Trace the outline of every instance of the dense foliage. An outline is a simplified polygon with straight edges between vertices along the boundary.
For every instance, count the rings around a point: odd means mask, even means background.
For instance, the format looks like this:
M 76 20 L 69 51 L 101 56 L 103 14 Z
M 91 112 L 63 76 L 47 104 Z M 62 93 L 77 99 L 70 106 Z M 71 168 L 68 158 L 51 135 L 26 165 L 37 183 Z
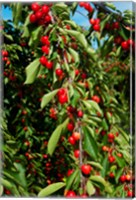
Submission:
M 134 36 L 134 20 L 132 11 L 127 10 L 123 13 L 116 9 L 112 3 L 89 3 L 81 2 L 79 3 L 64 3 L 42 4 L 34 3 L 30 5 L 24 5 L 20 3 L 13 3 L 8 6 L 12 9 L 13 17 L 13 21 L 8 20 L 3 22 L 3 28 L 2 32 L 4 39 L 2 46 L 2 57 L 4 68 L 4 107 L 2 123 L 3 137 L 3 176 L 1 179 L 2 185 L 0 188 L 1 195 L 20 196 L 34 196 L 43 197 L 47 196 L 86 197 L 90 196 L 101 197 L 129 197 L 133 196 L 133 184 L 134 178 L 132 168 L 132 150 L 131 143 L 133 138 L 130 132 L 131 128 L 129 123 L 130 117 L 130 72 L 133 78 L 134 51 L 135 47 Z M 79 7 L 88 11 L 87 18 L 91 25 L 88 29 L 80 26 L 71 20 L 71 16 L 78 12 Z M 94 40 L 98 47 L 94 49 L 92 43 Z

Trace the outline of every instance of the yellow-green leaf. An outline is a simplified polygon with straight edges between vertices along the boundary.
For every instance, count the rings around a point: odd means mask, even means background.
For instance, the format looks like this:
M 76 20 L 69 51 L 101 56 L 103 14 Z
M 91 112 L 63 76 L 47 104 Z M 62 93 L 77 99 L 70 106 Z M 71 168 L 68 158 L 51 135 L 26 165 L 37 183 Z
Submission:
M 44 95 L 41 102 L 41 108 L 44 108 L 53 98 L 57 93 L 58 91 L 58 89 L 55 90 L 49 93 Z

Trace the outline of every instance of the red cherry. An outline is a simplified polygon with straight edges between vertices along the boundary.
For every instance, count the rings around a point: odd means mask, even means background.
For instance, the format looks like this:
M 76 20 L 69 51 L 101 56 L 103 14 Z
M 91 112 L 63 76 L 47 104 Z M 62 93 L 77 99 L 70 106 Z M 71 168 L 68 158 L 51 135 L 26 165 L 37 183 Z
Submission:
M 67 126 L 67 128 L 69 131 L 73 131 L 74 127 L 74 124 L 71 122 L 69 122 Z
M 127 41 L 123 41 L 121 44 L 122 49 L 127 50 L 129 49 L 129 46 Z
M 120 182 L 124 183 L 126 181 L 126 177 L 127 176 L 123 175 L 122 176 L 121 175 L 119 179 L 120 181 Z
M 99 103 L 100 103 L 101 100 L 100 99 L 97 95 L 94 95 L 94 97 L 93 95 L 91 99 L 96 102 Z
M 42 49 L 42 52 L 47 54 L 48 56 L 49 52 L 49 47 L 45 45 L 46 46 L 42 46 L 41 51 Z
M 111 27 L 110 23 L 106 23 L 105 28 L 105 29 L 109 30 Z
M 24 109 L 22 112 L 22 115 L 26 115 L 27 113 L 26 109 L 25 111 Z
M 43 5 L 41 9 L 41 10 L 43 14 L 47 14 L 49 11 L 49 7 L 47 5 Z
M 4 50 L 2 50 L 2 55 L 3 57 L 7 57 L 8 56 L 8 52 Z
M 78 76 L 80 72 L 77 68 L 75 71 L 75 75 Z
M 66 89 L 64 88 L 60 88 L 57 94 L 59 96 L 66 94 Z
M 89 197 L 86 195 L 88 194 L 83 194 L 81 195 L 80 196 L 80 197 L 85 198 Z
M 40 11 L 38 11 L 35 13 L 36 19 L 40 20 L 38 19 L 41 19 L 42 15 L 42 12 Z
M 132 46 L 133 48 L 134 44 L 134 41 L 132 39 L 128 39 L 127 42 L 128 46 Z
M 100 30 L 100 25 L 99 24 L 95 24 L 94 26 L 93 24 L 93 28 L 94 30 L 99 32 Z
M 79 5 L 80 7 L 84 7 L 85 6 L 85 2 L 80 2 Z
M 100 23 L 100 19 L 98 18 L 95 19 L 95 24 L 99 24 Z
M 35 23 L 37 20 L 37 19 L 35 14 L 31 14 L 29 18 L 29 19 L 31 23 Z
M 43 154 L 43 158 L 45 159 L 49 157 L 48 156 L 47 154 Z
M 68 139 L 68 140 L 71 145 L 75 145 L 76 141 L 75 141 L 74 137 L 70 136 Z
M 116 36 L 118 37 L 115 37 L 114 42 L 119 45 L 120 45 L 123 40 L 124 39 L 120 36 Z
M 106 131 L 102 130 L 101 133 L 101 134 L 103 137 L 106 133 Z
M 82 79 L 86 79 L 87 78 L 87 74 L 86 73 L 82 73 L 81 77 Z
M 75 150 L 74 152 L 74 156 L 77 158 L 79 158 L 80 152 L 79 150 Z
M 53 65 L 53 62 L 49 61 L 46 62 L 46 66 L 48 69 L 52 69 Z
M 59 96 L 59 103 L 62 104 L 66 103 L 68 100 L 68 98 L 66 94 L 62 94 L 64 95 Z
M 69 190 L 66 195 L 66 197 L 76 197 L 76 195 L 74 191 L 71 191 Z
M 129 190 L 127 193 L 127 197 L 133 197 L 133 192 Z
M 44 56 L 43 55 L 40 59 L 40 63 L 44 66 L 46 66 L 47 60 L 48 59 Z
M 115 157 L 110 155 L 108 158 L 109 162 L 112 163 L 115 161 Z
M 88 175 L 89 175 L 92 170 L 92 167 L 91 166 L 87 164 L 83 164 L 81 167 L 81 170 L 83 174 Z
M 71 26 L 70 25 L 66 25 L 66 29 L 70 30 L 71 28 Z
M 40 5 L 36 3 L 32 3 L 31 5 L 31 9 L 35 12 L 39 10 L 40 9 Z
M 83 111 L 82 110 L 78 110 L 77 112 L 77 116 L 81 118 L 83 117 Z
M 119 22 L 115 22 L 112 24 L 112 28 L 115 29 L 119 29 L 119 26 L 120 28 Z
M 28 127 L 24 127 L 23 130 L 26 131 L 28 130 Z
M 46 15 L 44 19 L 46 23 L 51 21 L 51 16 L 50 15 Z
M 111 177 L 109 178 L 114 178 L 115 176 L 113 172 L 110 172 L 109 176 Z
M 42 36 L 40 41 L 41 41 L 42 44 L 50 46 L 48 45 L 50 45 L 49 38 L 48 36 Z
M 90 8 L 90 4 L 89 3 L 85 3 L 84 8 L 87 10 L 91 9 Z
M 108 136 L 108 138 L 114 140 L 115 137 L 113 133 L 109 133 Z
M 62 76 L 63 72 L 63 70 L 59 68 L 55 70 L 56 75 L 58 76 Z
M 67 176 L 70 176 L 74 171 L 74 169 L 69 169 L 67 172 Z
M 89 20 L 90 24 L 94 25 L 95 23 L 95 19 L 92 18 Z
M 24 143 L 26 146 L 30 146 L 30 142 L 29 141 L 25 141 Z

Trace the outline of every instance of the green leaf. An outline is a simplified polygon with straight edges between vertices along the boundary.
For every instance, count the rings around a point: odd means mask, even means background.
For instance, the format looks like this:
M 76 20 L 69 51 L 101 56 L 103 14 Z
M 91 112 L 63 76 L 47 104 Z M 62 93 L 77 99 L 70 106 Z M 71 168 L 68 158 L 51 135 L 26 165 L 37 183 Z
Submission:
M 62 129 L 63 128 L 62 125 L 59 125 L 54 131 L 51 136 L 48 143 L 47 149 L 49 154 L 52 155 L 56 147 L 58 142 L 61 135 Z
M 75 37 L 84 48 L 87 48 L 88 44 L 86 39 L 84 35 L 81 33 L 77 31 L 73 30 L 69 30 L 65 29 L 66 32 L 70 35 Z
M 58 91 L 58 89 L 57 89 L 53 91 L 47 94 L 46 94 L 42 97 L 41 106 L 42 109 L 50 102 L 57 93 Z
M 87 161 L 87 163 L 91 164 L 93 166 L 102 170 L 103 168 L 103 167 L 100 163 L 91 161 Z
M 38 37 L 42 29 L 42 26 L 38 26 L 40 27 L 35 28 L 34 31 L 33 30 L 31 34 L 34 42 L 36 40 L 39 39 Z
M 95 189 L 91 181 L 89 180 L 88 179 L 86 187 L 88 195 L 90 196 L 94 194 L 95 193 Z
M 116 8 L 114 4 L 112 3 L 106 2 L 105 5 L 110 8 L 114 10 L 116 10 Z
M 129 39 L 128 38 L 126 34 L 125 29 L 121 26 L 118 32 L 123 38 L 125 40 Z
M 2 196 L 3 192 L 3 187 L 4 186 L 0 185 L 0 196 Z
M 76 51 L 71 48 L 68 49 L 72 56 L 73 56 L 75 63 L 79 63 L 79 55 Z
M 94 176 L 96 175 L 92 176 L 94 175 L 90 176 L 90 180 L 92 180 L 92 181 L 100 183 L 104 186 L 105 186 L 105 190 L 109 193 L 112 193 L 112 189 L 109 185 L 108 182 L 106 182 L 104 178 L 100 176 Z
M 36 59 L 32 62 L 26 67 L 26 77 L 27 75 L 26 80 L 24 84 L 29 84 L 33 83 L 35 79 L 38 74 L 40 67 L 39 69 L 40 61 L 39 63 L 39 58 Z
M 108 171 L 109 167 L 108 156 L 106 156 L 102 161 L 103 170 L 102 168 L 101 173 L 102 177 L 105 177 Z
M 99 105 L 97 105 L 99 104 L 94 101 L 90 100 L 86 101 L 90 104 L 90 106 L 100 113 L 102 116 L 103 114 L 103 113 Z
M 66 185 L 66 190 L 69 190 L 71 187 L 74 181 L 78 175 L 79 173 L 79 169 L 77 169 L 67 178 Z
M 84 135 L 84 150 L 95 160 L 97 160 L 98 156 L 98 147 L 96 142 L 89 132 L 88 131 L 86 127 L 82 127 Z
M 118 169 L 118 170 L 116 174 L 115 179 L 116 183 L 118 183 L 118 181 L 123 172 L 123 168 L 122 168 Z
M 15 9 L 14 7 L 14 12 L 12 13 L 13 15 L 13 21 L 15 25 L 16 26 L 17 26 L 19 22 L 22 17 L 22 3 L 18 3 L 14 4 Z
M 48 196 L 62 188 L 66 185 L 64 182 L 57 182 L 59 183 L 54 183 L 41 190 L 38 194 L 38 197 L 44 197 Z

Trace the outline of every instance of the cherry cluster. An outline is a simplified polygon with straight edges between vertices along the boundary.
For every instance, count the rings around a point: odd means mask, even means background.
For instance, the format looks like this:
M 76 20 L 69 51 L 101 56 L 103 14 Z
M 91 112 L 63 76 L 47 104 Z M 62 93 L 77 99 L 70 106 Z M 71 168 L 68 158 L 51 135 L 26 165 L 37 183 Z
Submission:
M 123 41 L 121 44 L 122 49 L 125 50 L 129 50 L 132 45 L 133 50 L 135 46 L 135 45 L 134 41 L 132 39 L 128 39 L 128 40 Z
M 93 9 L 89 3 L 85 2 L 80 2 L 79 5 L 80 7 L 84 7 L 87 11 L 91 13 L 92 11 L 93 13 Z
M 10 65 L 10 61 L 8 57 L 9 54 L 8 51 L 4 50 L 2 50 L 2 60 L 6 62 L 6 65 Z
M 99 18 L 93 19 L 95 18 L 91 18 L 89 21 L 91 25 L 92 23 L 93 29 L 94 30 L 99 32 L 100 30 L 100 19 Z
M 60 88 L 57 94 L 58 95 L 58 99 L 60 104 L 66 104 L 64 103 L 68 102 L 68 98 L 67 89 L 65 88 Z
M 49 61 L 46 56 L 49 54 L 50 50 L 49 46 L 50 48 L 50 44 L 49 37 L 47 36 L 42 36 L 40 40 L 42 44 L 41 51 L 44 53 L 42 57 L 40 57 L 40 63 L 48 69 L 52 69 L 53 65 L 53 62 Z
M 45 5 L 39 5 L 38 3 L 34 3 L 32 4 L 31 5 L 31 9 L 33 12 L 30 16 L 29 18 L 31 23 L 37 23 L 39 25 L 44 25 L 44 24 L 46 25 L 50 23 L 51 21 L 51 16 L 49 15 L 50 7 L 44 4 Z

